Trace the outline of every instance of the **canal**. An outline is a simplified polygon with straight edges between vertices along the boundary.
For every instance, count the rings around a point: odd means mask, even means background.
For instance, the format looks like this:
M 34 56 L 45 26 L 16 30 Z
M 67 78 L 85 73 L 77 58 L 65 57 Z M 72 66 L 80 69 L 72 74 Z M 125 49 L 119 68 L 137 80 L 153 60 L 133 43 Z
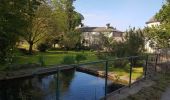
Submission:
M 67 70 L 65 71 L 61 71 L 59 74 L 59 81 L 57 81 L 57 73 L 32 77 L 28 78 L 11 80 L 5 81 L 0 82 L 0 100 L 57 100 L 59 94 L 59 99 L 62 100 L 98 100 L 102 97 L 104 97 L 105 89 L 105 79 L 103 78 L 77 71 L 73 70 Z M 108 92 L 109 93 L 123 86 L 121 85 L 115 84 L 110 80 L 108 80 L 108 85 L 109 85 L 107 93 Z

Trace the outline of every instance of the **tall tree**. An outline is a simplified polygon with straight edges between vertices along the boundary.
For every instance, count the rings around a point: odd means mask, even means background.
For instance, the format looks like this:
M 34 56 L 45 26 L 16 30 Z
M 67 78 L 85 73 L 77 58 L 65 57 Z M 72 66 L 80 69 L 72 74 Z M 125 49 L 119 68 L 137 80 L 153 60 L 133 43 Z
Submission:
M 77 36 L 77 32 L 75 30 L 76 27 L 80 25 L 82 20 L 84 19 L 83 15 L 82 15 L 74 10 L 73 2 L 76 0 L 53 0 L 53 3 L 54 13 L 53 13 L 55 21 L 53 22 L 56 24 L 57 28 L 55 31 L 56 31 L 56 35 L 53 35 L 54 39 L 59 37 L 62 38 L 60 43 L 66 47 L 66 48 L 71 47 L 69 48 L 73 48 L 73 45 L 74 44 L 75 44 L 77 43 L 71 43 L 72 45 L 68 45 L 68 44 L 70 44 L 65 41 L 69 41 L 71 42 L 71 40 L 75 39 Z M 73 42 L 75 41 L 72 41 Z
M 34 14 L 34 16 L 30 16 L 30 18 L 28 18 L 29 22 L 26 32 L 24 33 L 22 37 L 28 42 L 29 46 L 29 54 L 32 54 L 33 45 L 49 36 L 51 32 L 50 31 L 51 29 L 50 28 L 51 26 L 49 22 L 51 21 L 51 9 L 47 4 L 43 4 L 41 5 L 37 8 L 37 9 Z
M 129 56 L 134 56 L 138 55 L 144 51 L 144 47 L 145 43 L 144 33 L 141 29 L 137 29 L 137 30 L 134 28 L 131 29 L 126 32 L 125 41 L 127 42 L 125 42 L 127 47 L 126 48 L 126 54 Z
M 19 35 L 23 33 L 26 29 L 27 27 L 28 19 L 27 21 L 28 16 L 32 14 L 31 12 L 35 10 L 40 3 L 39 1 L 35 0 L 0 0 L 0 62 L 3 63 L 9 60 L 11 53 L 10 53 L 13 49 L 17 40 L 18 40 Z M 30 5 L 31 4 L 34 6 L 30 7 Z

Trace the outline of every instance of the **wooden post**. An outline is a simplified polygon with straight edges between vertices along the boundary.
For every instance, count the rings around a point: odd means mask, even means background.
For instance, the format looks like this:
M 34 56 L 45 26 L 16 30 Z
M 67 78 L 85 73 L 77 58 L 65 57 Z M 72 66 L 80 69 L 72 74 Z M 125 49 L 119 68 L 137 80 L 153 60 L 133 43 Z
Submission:
M 145 64 L 144 73 L 145 71 L 144 77 L 146 78 L 147 73 L 148 61 L 148 54 L 145 59 L 146 63 Z
M 158 58 L 158 54 L 156 55 L 155 66 L 155 72 L 157 72 L 157 66 Z
M 129 82 L 129 87 L 131 87 L 131 82 L 132 74 L 133 62 L 133 58 L 130 58 L 130 70 L 129 75 L 130 73 Z

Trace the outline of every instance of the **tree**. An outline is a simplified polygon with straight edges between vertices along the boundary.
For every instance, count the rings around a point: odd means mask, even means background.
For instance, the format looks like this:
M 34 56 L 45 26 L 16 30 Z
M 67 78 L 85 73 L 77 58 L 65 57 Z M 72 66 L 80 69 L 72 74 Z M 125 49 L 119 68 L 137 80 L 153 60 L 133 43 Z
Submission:
M 74 9 L 73 2 L 76 0 L 55 0 L 55 1 L 53 0 L 52 4 L 53 4 L 54 11 L 53 15 L 54 19 L 54 23 L 57 28 L 56 30 L 55 28 L 55 35 L 51 36 L 52 40 L 56 40 L 56 38 L 61 38 L 59 39 L 60 41 L 58 42 L 66 48 L 69 49 L 73 49 L 77 44 L 79 40 L 80 43 L 80 36 L 79 32 L 78 32 L 74 29 L 81 24 L 81 22 L 84 18 L 81 14 L 75 11 Z
M 130 28 L 130 29 L 126 31 L 124 39 L 123 40 L 125 41 L 121 41 L 117 42 L 117 41 L 112 42 L 111 47 L 112 45 L 112 50 L 111 48 L 112 52 L 111 50 L 112 55 L 114 55 L 118 57 L 131 56 L 137 56 L 144 52 L 145 41 L 144 32 L 140 29 Z
M 28 18 L 29 22 L 26 32 L 24 33 L 22 37 L 28 42 L 29 46 L 29 54 L 32 54 L 33 45 L 46 38 L 50 35 L 51 31 L 50 27 L 51 28 L 50 22 L 51 20 L 51 9 L 47 4 L 43 4 L 41 5 L 40 5 L 36 11 L 35 10 L 34 16 L 30 16 L 30 18 Z
M 158 48 L 166 48 L 170 46 L 170 1 L 168 0 L 167 1 L 162 7 L 159 12 L 155 15 L 156 19 L 160 21 L 161 25 L 160 23 L 160 26 L 154 26 L 150 28 L 146 27 L 148 28 L 145 28 L 145 32 L 147 37 L 148 37 L 148 41 L 149 39 L 153 45 L 154 44 L 155 47 Z
M 134 28 L 130 29 L 130 30 L 126 32 L 125 39 L 126 42 L 125 43 L 127 47 L 126 48 L 126 54 L 129 56 L 136 56 L 143 52 L 144 51 L 145 41 L 144 33 L 141 29 L 135 30 L 137 29 Z
M 26 30 L 28 21 L 27 18 L 30 14 L 31 16 L 31 11 L 34 11 L 40 3 L 41 0 L 37 1 L 39 0 L 1 0 L 0 3 L 0 37 L 0 63 L 4 63 L 10 60 L 8 59 L 11 58 L 12 52 L 16 42 L 18 41 L 19 35 L 23 33 Z M 31 4 L 34 6 L 30 7 L 30 5 Z

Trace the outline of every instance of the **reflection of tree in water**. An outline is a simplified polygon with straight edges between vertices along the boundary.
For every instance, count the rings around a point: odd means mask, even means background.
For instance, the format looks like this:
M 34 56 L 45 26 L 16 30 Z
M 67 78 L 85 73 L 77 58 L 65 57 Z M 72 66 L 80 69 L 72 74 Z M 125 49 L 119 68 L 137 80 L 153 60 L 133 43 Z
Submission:
M 73 78 L 74 78 L 75 72 L 75 70 L 68 70 L 60 72 L 61 73 L 60 76 L 60 85 L 62 92 L 66 92 L 68 89 L 71 83 Z
M 0 82 L 0 100 L 43 100 L 46 96 L 50 96 L 51 100 L 53 97 L 54 99 L 56 95 L 57 85 L 57 74 L 53 75 L 52 75 L 40 77 L 35 77 L 28 79 L 22 79 L 14 80 L 4 81 Z M 61 71 L 59 75 L 59 82 L 60 92 L 66 92 L 69 88 L 71 82 L 74 77 L 74 74 L 75 70 L 67 70 L 65 71 Z
M 15 80 L 5 81 L 0 83 L 0 100 L 2 99 L 3 100 L 43 100 L 43 91 L 40 91 L 42 90 L 33 84 L 34 83 L 36 83 L 32 81 L 35 81 L 30 79 L 24 80 L 20 79 L 22 80 Z

